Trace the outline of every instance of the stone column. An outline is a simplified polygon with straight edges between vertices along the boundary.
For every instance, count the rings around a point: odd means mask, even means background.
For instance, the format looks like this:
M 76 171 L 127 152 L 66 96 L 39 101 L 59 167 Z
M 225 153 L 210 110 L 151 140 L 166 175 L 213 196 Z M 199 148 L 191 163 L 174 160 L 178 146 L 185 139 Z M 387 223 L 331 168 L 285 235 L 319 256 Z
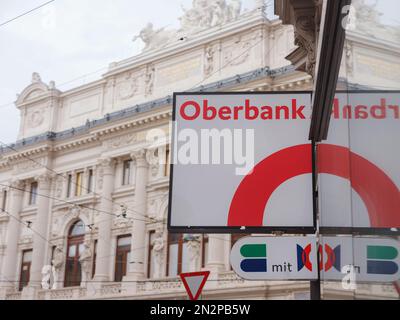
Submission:
M 134 217 L 132 232 L 131 257 L 129 265 L 128 279 L 140 279 L 145 277 L 145 265 L 144 261 L 145 253 L 145 230 L 146 226 L 145 221 L 147 214 L 147 190 L 146 190 L 148 178 L 148 163 L 146 159 L 146 150 L 142 149 L 131 154 L 132 159 L 136 162 L 136 164 L 134 206 L 133 219 Z
M 20 180 L 16 180 L 11 183 L 11 187 L 8 193 L 9 198 L 8 213 L 14 217 L 9 216 L 7 227 L 6 246 L 4 255 L 3 272 L 2 276 L 0 276 L 2 282 L 0 283 L 2 287 L 16 287 L 18 276 L 17 277 L 18 272 L 17 268 L 18 264 L 17 258 L 18 254 L 18 242 L 20 231 L 20 213 L 22 205 L 23 193 L 24 184 Z
M 112 256 L 111 251 L 111 232 L 113 220 L 113 215 L 105 213 L 101 213 L 99 217 L 98 228 L 99 228 L 97 245 L 96 266 L 94 279 L 96 282 L 100 281 L 110 281 L 110 274 L 109 269 Z M 100 160 L 99 167 L 99 180 L 101 180 L 101 201 L 99 211 L 106 212 L 113 213 L 112 193 L 114 188 L 114 181 L 115 161 L 110 158 L 105 158 Z
M 217 273 L 221 271 L 225 268 L 225 252 L 224 248 L 225 246 L 225 235 L 219 234 L 209 234 L 208 258 L 207 269 L 213 273 Z
M 33 235 L 33 244 L 32 261 L 30 273 L 30 278 L 29 287 L 41 287 L 42 274 L 41 273 L 43 266 L 46 264 L 45 259 L 45 255 L 46 249 L 49 245 L 49 240 L 48 229 L 50 209 L 49 207 L 51 184 L 52 177 L 49 173 L 44 173 L 37 178 L 38 184 L 37 209 L 36 218 L 32 228 L 34 230 Z

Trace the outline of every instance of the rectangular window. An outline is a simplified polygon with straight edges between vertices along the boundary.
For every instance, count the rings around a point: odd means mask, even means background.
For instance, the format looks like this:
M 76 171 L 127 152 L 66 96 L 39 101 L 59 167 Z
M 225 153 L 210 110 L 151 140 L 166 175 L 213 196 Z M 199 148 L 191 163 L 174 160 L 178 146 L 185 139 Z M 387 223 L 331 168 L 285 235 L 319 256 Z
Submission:
M 83 183 L 83 172 L 78 172 L 76 175 L 76 183 L 75 196 L 80 196 L 82 195 Z
M 184 240 L 182 234 L 168 234 L 168 242 L 167 265 L 167 274 L 169 277 L 173 277 L 185 272 L 189 271 L 189 249 L 186 242 Z
M 155 239 L 155 231 L 153 230 L 149 232 L 149 236 L 148 255 L 148 261 L 147 274 L 148 278 L 153 278 L 154 276 L 154 268 L 155 264 L 153 250 L 153 242 Z
M 38 183 L 36 182 L 32 182 L 30 185 L 30 192 L 29 205 L 34 205 L 36 204 L 37 196 Z
M 168 237 L 168 250 L 167 271 L 167 275 L 171 277 L 176 276 L 178 275 L 179 269 L 178 267 L 180 259 L 180 252 L 179 248 L 182 235 L 178 234 L 169 234 Z
M 131 240 L 131 236 L 129 235 L 125 235 L 123 236 L 119 236 L 117 239 L 117 245 L 115 265 L 115 279 L 113 279 L 117 282 L 121 282 L 124 275 L 125 277 L 127 270 L 127 265 L 130 261 Z
M 203 234 L 202 239 L 202 265 L 203 269 L 207 264 L 208 262 L 208 258 L 209 242 L 209 238 L 207 234 Z
M 7 192 L 5 189 L 3 192 L 2 202 L 2 206 L 1 207 L 2 211 L 5 211 L 6 210 L 7 200 Z
M 93 255 L 92 272 L 92 278 L 93 278 L 95 274 L 96 266 L 97 250 L 97 244 L 98 240 L 95 240 L 94 243 Z
M 164 176 L 169 176 L 170 174 L 170 151 L 169 147 L 167 147 L 166 152 L 165 164 L 164 171 Z
M 88 179 L 87 183 L 88 187 L 87 189 L 88 193 L 92 193 L 93 191 L 93 184 L 94 178 L 93 173 L 93 169 L 89 169 L 88 174 Z
M 131 166 L 132 160 L 125 160 L 123 163 L 123 174 L 122 185 L 128 185 L 130 184 Z
M 72 176 L 73 175 L 69 174 L 67 180 L 67 198 L 71 197 L 72 181 Z
M 23 287 L 27 286 L 29 282 L 30 278 L 30 272 L 32 257 L 32 249 L 28 249 L 30 250 L 24 250 L 22 254 L 22 259 L 20 276 L 19 287 L 19 291 L 22 291 Z

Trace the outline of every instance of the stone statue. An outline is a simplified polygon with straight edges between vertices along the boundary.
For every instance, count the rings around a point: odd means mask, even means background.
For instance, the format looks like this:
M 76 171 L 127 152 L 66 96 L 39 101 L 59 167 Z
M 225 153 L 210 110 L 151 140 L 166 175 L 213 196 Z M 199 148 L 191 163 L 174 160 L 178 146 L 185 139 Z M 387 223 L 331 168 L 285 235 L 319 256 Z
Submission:
M 78 205 L 74 205 L 70 208 L 70 212 L 72 216 L 72 217 L 77 218 L 79 217 L 80 213 L 80 206 Z
M 204 71 L 204 72 L 206 76 L 210 75 L 213 71 L 214 65 L 214 51 L 212 47 L 213 46 L 210 46 L 206 48 L 205 52 Z
M 145 81 L 145 95 L 151 95 L 153 90 L 154 80 L 155 69 L 154 66 L 152 66 L 147 69 Z
M 345 45 L 345 53 L 346 65 L 346 69 L 347 75 L 352 75 L 353 73 L 353 51 L 352 46 L 348 41 Z
M 79 261 L 81 265 L 81 272 L 82 276 L 81 281 L 81 286 L 85 288 L 87 281 L 91 280 L 90 279 L 91 267 L 92 254 L 89 243 L 85 243 L 83 252 L 81 253 L 79 257 Z
M 32 81 L 30 82 L 35 83 L 41 82 L 41 78 L 39 74 L 40 73 L 34 72 L 32 74 Z
M 42 289 L 46 290 L 50 289 L 50 285 L 52 270 L 55 270 L 49 265 L 44 265 L 41 271 L 42 276 L 42 280 L 41 283 Z M 53 285 L 54 287 L 54 282 Z
M 216 0 L 211 3 L 209 11 L 210 9 L 212 13 L 212 18 L 210 24 L 211 27 L 227 22 L 228 22 L 229 18 L 229 10 L 225 0 Z
M 197 270 L 200 266 L 200 249 L 201 245 L 200 236 L 194 235 L 185 235 L 184 238 L 184 242 L 185 240 L 189 250 L 189 257 L 190 265 L 189 267 L 191 271 L 193 271 Z
M 163 234 L 162 230 L 157 230 L 151 244 L 152 246 L 152 251 L 154 259 L 154 272 L 152 276 L 155 278 L 161 278 L 163 275 L 163 257 L 164 241 Z
M 184 15 L 183 16 L 179 18 L 181 26 L 183 30 L 189 30 L 199 21 L 200 17 L 199 17 L 197 12 L 195 11 L 189 10 L 183 7 L 183 5 L 182 4 L 182 9 L 184 13 Z
M 155 30 L 152 23 L 148 23 L 133 40 L 141 39 L 145 45 L 143 51 L 147 51 L 160 48 L 169 44 L 173 44 L 180 40 L 185 39 L 187 36 L 206 29 L 212 27 L 235 20 L 239 17 L 242 5 L 240 0 L 231 0 L 228 5 L 227 0 L 192 0 L 192 8 L 188 9 L 182 6 L 183 16 L 179 18 L 180 22 L 180 26 L 179 30 L 166 30 L 162 28 Z
M 139 35 L 136 35 L 132 40 L 134 43 L 137 39 L 141 39 L 145 45 L 143 51 L 147 51 L 149 50 L 158 48 L 164 45 L 171 40 L 173 36 L 177 33 L 173 30 L 169 31 L 164 29 L 166 28 L 161 28 L 157 30 L 153 30 L 153 24 L 148 22 L 147 26 L 140 31 Z
M 351 4 L 352 9 L 349 14 L 350 18 L 350 22 L 348 26 L 347 26 L 349 30 L 360 32 L 378 39 L 387 40 L 392 41 L 398 43 L 400 40 L 400 28 L 396 26 L 385 24 L 385 21 L 381 22 L 382 13 L 377 10 L 377 0 L 373 3 L 369 3 L 364 0 L 353 0 Z
M 235 20 L 239 17 L 241 10 L 242 5 L 241 0 L 231 0 L 231 2 L 228 7 L 229 9 L 229 20 L 231 21 Z
M 59 276 L 63 267 L 64 263 L 64 254 L 62 250 L 59 246 L 57 246 L 54 251 L 54 255 L 52 261 L 51 260 L 53 271 L 53 284 L 52 289 L 56 289 L 59 288 Z
M 56 88 L 55 81 L 54 82 L 53 80 L 49 82 L 49 89 L 51 89 L 52 90 Z

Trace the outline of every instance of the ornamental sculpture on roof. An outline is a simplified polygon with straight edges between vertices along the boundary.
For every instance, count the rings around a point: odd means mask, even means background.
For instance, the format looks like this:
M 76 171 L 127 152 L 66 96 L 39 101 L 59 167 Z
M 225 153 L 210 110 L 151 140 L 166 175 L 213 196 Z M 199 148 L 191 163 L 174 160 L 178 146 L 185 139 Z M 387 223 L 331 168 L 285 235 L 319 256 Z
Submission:
M 362 33 L 376 39 L 385 40 L 394 42 L 398 43 L 400 39 L 400 28 L 398 24 L 388 24 L 384 15 L 380 12 L 378 10 L 377 6 L 378 2 L 377 0 L 373 3 L 369 3 L 365 0 L 353 0 L 351 5 L 352 9 L 350 12 L 350 23 L 348 27 L 349 31 L 353 31 Z
M 179 39 L 183 39 L 190 35 L 208 28 L 236 20 L 239 16 L 241 11 L 241 0 L 230 0 L 228 4 L 226 0 L 192 0 L 192 8 L 188 9 L 182 7 L 184 14 L 181 18 L 179 18 L 181 27 L 177 30 L 166 30 L 165 28 L 155 29 L 154 28 L 152 23 L 148 23 L 145 28 L 142 29 L 139 34 L 134 37 L 132 41 L 135 41 L 140 38 L 145 44 L 143 51 L 148 51 L 162 47 L 169 44 L 176 43 Z

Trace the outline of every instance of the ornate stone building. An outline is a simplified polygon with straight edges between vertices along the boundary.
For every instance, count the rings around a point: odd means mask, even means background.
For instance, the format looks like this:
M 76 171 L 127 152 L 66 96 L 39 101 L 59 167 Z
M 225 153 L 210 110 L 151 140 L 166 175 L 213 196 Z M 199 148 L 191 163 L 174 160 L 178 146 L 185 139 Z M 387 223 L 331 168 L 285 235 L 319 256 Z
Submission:
M 151 23 L 138 34 L 145 44 L 144 52 L 131 58 L 110 64 L 107 72 L 98 80 L 63 92 L 58 90 L 54 82 L 47 84 L 35 72 L 30 83 L 19 95 L 15 105 L 21 111 L 21 123 L 17 142 L 0 150 L 0 255 L 1 299 L 182 299 L 187 295 L 177 275 L 182 271 L 211 270 L 211 275 L 203 294 L 204 299 L 300 299 L 308 297 L 309 286 L 308 282 L 251 282 L 240 279 L 231 271 L 228 258 L 232 243 L 238 238 L 234 235 L 169 235 L 166 229 L 168 199 L 170 124 L 172 109 L 172 93 L 176 91 L 208 91 L 311 90 L 312 76 L 296 69 L 285 57 L 296 49 L 294 28 L 278 20 L 268 20 L 263 11 L 264 1 L 259 1 L 256 9 L 242 13 L 239 1 L 193 1 L 193 7 L 185 11 L 179 30 L 154 30 Z M 377 297 L 396 296 L 391 287 L 380 287 L 374 292 Z M 344 296 L 338 283 L 326 291 L 326 297 Z M 365 286 L 365 292 L 370 292 L 370 286 Z

